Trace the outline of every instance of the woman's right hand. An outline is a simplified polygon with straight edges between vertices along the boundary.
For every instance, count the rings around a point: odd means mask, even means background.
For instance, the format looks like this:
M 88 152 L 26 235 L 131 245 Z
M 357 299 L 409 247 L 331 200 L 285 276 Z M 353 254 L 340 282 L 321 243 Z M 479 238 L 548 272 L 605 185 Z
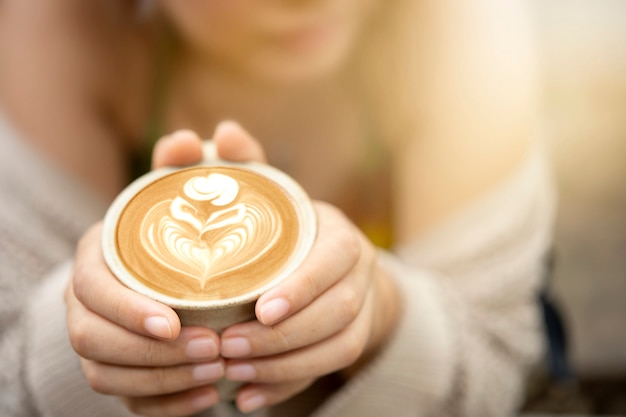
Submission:
M 137 293 L 122 285 L 110 272 L 103 259 L 101 251 L 102 224 L 98 223 L 85 233 L 78 246 L 75 258 L 73 277 L 66 290 L 67 323 L 71 344 L 80 357 L 82 369 L 90 386 L 97 392 L 120 397 L 132 412 L 149 416 L 179 416 L 190 415 L 212 406 L 219 401 L 217 390 L 212 384 L 224 376 L 224 363 L 219 354 L 219 336 L 209 329 L 200 327 L 181 327 L 178 317 L 172 309 Z M 169 165 L 185 165 L 200 161 L 202 154 L 200 137 L 188 131 L 181 131 L 160 140 L 154 150 L 153 168 Z M 257 145 L 246 146 L 239 131 L 230 139 L 236 126 L 226 123 L 217 128 L 214 138 L 221 156 L 232 160 L 263 159 L 263 155 Z
M 216 333 L 206 328 L 197 327 L 181 328 L 178 317 L 171 308 L 149 299 L 125 287 L 109 271 L 101 255 L 101 223 L 97 223 L 83 236 L 76 252 L 73 278 L 66 290 L 67 322 L 71 344 L 80 357 L 82 369 L 88 383 L 95 392 L 121 397 L 129 409 L 135 413 L 150 416 L 169 416 L 190 415 L 215 404 L 219 400 L 217 391 L 211 384 L 222 378 L 224 371 L 223 360 L 219 358 L 219 339 Z

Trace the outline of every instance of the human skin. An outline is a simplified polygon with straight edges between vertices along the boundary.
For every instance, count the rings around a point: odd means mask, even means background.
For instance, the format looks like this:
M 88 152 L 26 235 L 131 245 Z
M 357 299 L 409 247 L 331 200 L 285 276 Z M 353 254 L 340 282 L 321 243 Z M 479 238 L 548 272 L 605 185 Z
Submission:
M 73 280 L 66 293 L 70 339 L 74 348 L 81 357 L 81 363 L 89 384 L 100 393 L 121 396 L 132 411 L 146 415 L 186 415 L 214 405 L 219 399 L 212 384 L 222 377 L 247 384 L 237 395 L 237 405 L 244 412 L 281 402 L 304 389 L 321 376 L 359 366 L 359 360 L 373 355 L 394 328 L 398 313 L 399 298 L 389 278 L 377 266 L 375 248 L 339 211 L 325 203 L 315 202 L 319 225 L 318 237 L 310 255 L 300 268 L 287 280 L 261 297 L 256 306 L 257 321 L 235 325 L 225 330 L 220 338 L 211 330 L 200 328 L 182 328 L 173 310 L 132 292 L 116 281 L 104 264 L 100 252 L 100 225 L 93 227 L 82 240 L 77 251 Z M 216 131 L 215 140 L 220 157 L 225 159 L 261 161 L 265 159 L 257 142 L 236 125 L 225 123 Z M 200 139 L 191 132 L 178 132 L 157 144 L 154 166 L 187 164 L 200 158 Z M 146 354 L 119 355 L 119 352 L 150 352 Z M 94 342 L 103 338 L 108 341 L 106 346 Z
M 370 24 L 381 2 L 377 0 L 310 1 L 298 4 L 288 4 L 274 1 L 260 3 L 247 0 L 224 0 L 184 3 L 174 0 L 164 0 L 163 5 L 168 15 L 180 31 L 185 43 L 186 53 L 195 56 L 202 61 L 209 61 L 219 70 L 258 82 L 279 85 L 301 83 L 332 75 L 343 66 L 357 43 Z
M 432 26 L 412 25 L 429 31 L 424 37 L 433 45 L 423 62 L 425 77 L 405 87 L 422 113 L 411 115 L 417 126 L 408 126 L 401 141 L 389 145 L 394 158 L 394 219 L 398 244 L 411 241 L 507 175 L 523 157 L 533 135 L 532 82 L 526 57 L 520 50 L 514 30 L 522 21 L 515 2 L 423 1 L 430 8 L 425 15 Z M 269 365 L 258 358 L 260 341 L 271 337 L 255 324 L 230 328 L 219 341 L 208 329 L 182 329 L 172 311 L 136 297 L 117 287 L 98 257 L 98 227 L 88 231 L 77 253 L 74 281 L 68 292 L 68 327 L 75 349 L 80 353 L 88 380 L 97 390 L 122 396 L 130 407 L 149 415 L 189 414 L 197 397 L 208 407 L 216 401 L 211 384 L 233 365 L 254 358 L 252 365 Z M 13 36 L 3 36 L 2 59 L 7 68 L 0 80 L 6 111 L 27 134 L 27 138 L 48 158 L 110 199 L 123 187 L 126 143 L 121 139 L 126 132 L 110 119 L 111 109 L 126 108 L 124 100 L 136 94 L 86 70 L 83 62 L 98 62 L 96 39 L 79 30 L 82 16 L 74 16 L 70 1 L 39 2 L 14 0 L 3 3 L 3 31 Z M 337 302 L 331 296 L 335 290 L 353 294 L 350 304 L 359 311 L 346 312 L 345 324 L 359 324 L 363 318 L 385 320 L 375 312 L 392 286 L 376 269 L 346 275 L 335 269 L 335 278 L 312 293 L 320 296 L 292 316 L 294 320 L 317 304 Z M 327 101 L 317 106 L 299 108 L 311 125 L 329 127 L 308 137 L 293 130 L 288 134 L 295 147 L 320 145 L 328 173 L 347 165 L 352 149 L 339 149 L 351 138 L 329 118 L 315 119 L 315 115 L 341 114 L 335 107 L 323 114 Z M 195 86 L 208 82 L 207 96 L 223 107 L 255 101 L 240 88 L 250 86 L 237 77 L 229 79 L 194 53 L 188 56 L 198 70 L 184 80 Z M 372 266 L 370 243 L 364 242 L 355 227 L 334 209 L 318 203 L 320 219 L 328 219 L 343 243 L 346 262 L 358 270 L 357 258 Z M 267 401 L 262 403 L 250 393 L 241 392 L 238 403 L 243 409 L 279 401 L 304 388 L 314 376 L 289 383 L 289 369 L 266 366 L 256 378 L 272 378 L 276 383 L 264 394 Z M 306 72 L 294 67 L 280 74 L 281 59 L 262 68 L 239 61 L 237 75 L 275 81 L 290 75 L 288 85 L 331 75 L 333 65 L 316 67 L 321 71 Z M 155 166 L 193 162 L 197 156 L 195 140 L 178 137 L 158 144 Z M 217 133 L 216 137 L 223 157 L 230 159 L 261 159 L 260 146 L 243 135 Z M 177 109 L 199 108 L 201 117 L 178 120 L 167 127 L 189 126 L 211 137 L 216 110 L 173 95 Z M 362 330 L 359 341 L 344 346 L 354 354 L 376 352 L 376 344 L 386 341 L 385 333 L 365 341 Z M 316 166 L 298 176 L 315 195 L 329 187 L 329 181 L 315 182 L 320 176 Z M 283 128 L 292 116 L 272 108 L 273 100 L 266 100 L 262 117 L 277 114 L 269 124 Z M 178 370 L 177 386 L 166 386 L 154 375 Z M 252 352 L 245 354 L 245 343 L 225 343 L 231 336 L 249 336 Z M 267 148 L 268 140 L 285 132 L 269 130 L 257 135 Z M 216 365 L 199 369 L 195 375 L 205 377 L 197 387 L 190 364 Z M 132 351 L 150 352 L 151 362 L 126 354 Z M 244 119 L 253 111 L 232 106 L 234 114 Z M 200 338 L 192 357 L 185 351 L 190 340 Z M 354 369 L 342 369 L 348 376 L 368 359 L 362 354 Z M 504 47 L 515 59 L 500 59 L 499 48 Z M 62 42 L 51 34 L 60 28 L 67 30 Z M 305 94 L 296 96 L 298 103 L 316 103 Z M 294 166 L 307 166 L 306 159 L 295 159 Z M 332 260 L 340 251 L 322 252 Z M 121 381 L 117 388 L 103 385 L 107 382 Z M 346 367 L 352 358 L 347 352 L 343 362 Z M 323 137 L 330 133 L 326 142 L 310 140 Z M 181 367 L 165 369 L 172 361 Z M 217 352 L 231 358 L 224 363 Z M 11 56 L 11 45 L 21 46 Z M 290 358 L 308 361 L 308 357 L 295 356 Z M 281 330 L 290 328 L 286 318 Z M 99 282 L 111 284 L 105 288 L 97 286 Z M 121 86 L 138 84 L 135 79 Z M 264 358 L 278 357 L 264 352 Z M 95 104 L 107 103 L 105 110 Z M 460 49 L 458 39 L 465 39 Z M 145 373 L 137 372 L 143 364 Z

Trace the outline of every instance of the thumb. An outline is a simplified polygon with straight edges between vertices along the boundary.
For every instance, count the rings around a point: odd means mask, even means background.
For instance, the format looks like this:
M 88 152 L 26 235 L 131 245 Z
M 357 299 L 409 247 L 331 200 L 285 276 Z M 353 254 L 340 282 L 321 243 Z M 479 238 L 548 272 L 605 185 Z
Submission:
M 259 142 L 254 138 L 236 122 L 230 121 L 223 121 L 216 127 L 213 138 L 219 158 L 232 161 L 241 162 L 251 161 L 265 163 L 267 162 L 265 154 Z
M 202 157 L 202 142 L 200 137 L 194 132 L 190 130 L 179 130 L 171 134 L 163 137 L 155 145 L 152 156 L 152 168 L 155 169 L 167 166 L 179 166 L 190 165 L 201 161 Z

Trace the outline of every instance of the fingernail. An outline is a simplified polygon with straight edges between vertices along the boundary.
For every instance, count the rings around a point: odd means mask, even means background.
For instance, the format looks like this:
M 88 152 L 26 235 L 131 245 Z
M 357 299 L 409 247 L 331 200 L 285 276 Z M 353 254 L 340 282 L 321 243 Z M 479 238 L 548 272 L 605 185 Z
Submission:
M 264 396 L 258 393 L 254 393 L 249 396 L 247 396 L 240 400 L 238 405 L 241 412 L 248 413 L 256 410 L 261 408 L 266 404 L 266 400 Z
M 192 373 L 193 379 L 197 381 L 215 381 L 220 379 L 223 377 L 224 371 L 223 364 L 220 362 L 213 362 L 215 363 L 203 364 L 194 366 Z
M 256 376 L 256 370 L 252 365 L 243 363 L 245 364 L 238 364 L 227 366 L 225 374 L 227 379 L 234 381 L 248 381 L 253 380 Z
M 165 317 L 157 316 L 152 316 L 145 319 L 144 326 L 146 330 L 154 336 L 164 339 L 172 339 L 172 330 L 170 326 L 169 322 Z
M 215 134 L 216 136 L 223 133 L 224 131 L 233 130 L 241 130 L 241 127 L 239 123 L 233 120 L 224 120 L 220 122 L 219 122 L 215 129 Z
M 288 313 L 290 306 L 286 300 L 281 298 L 277 298 L 263 304 L 260 309 L 260 318 L 261 322 L 267 325 L 272 324 L 284 317 Z
M 180 129 L 171 134 L 169 138 L 176 141 L 189 137 L 195 137 L 196 133 L 194 131 L 187 129 Z
M 195 359 L 214 358 L 217 354 L 217 346 L 214 340 L 207 337 L 191 339 L 187 344 L 186 349 L 186 353 L 189 358 Z
M 222 340 L 221 347 L 221 352 L 223 356 L 231 358 L 248 356 L 251 352 L 251 346 L 249 342 L 246 338 L 240 337 L 234 337 Z

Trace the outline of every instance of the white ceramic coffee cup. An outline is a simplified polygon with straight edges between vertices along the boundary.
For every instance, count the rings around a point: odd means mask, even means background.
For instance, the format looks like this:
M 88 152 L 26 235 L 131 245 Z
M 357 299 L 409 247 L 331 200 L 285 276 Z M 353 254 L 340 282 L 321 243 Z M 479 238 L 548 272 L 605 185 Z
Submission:
M 141 177 L 129 185 L 114 201 L 107 212 L 104 221 L 102 241 L 102 248 L 105 261 L 112 272 L 123 284 L 137 292 L 171 307 L 175 310 L 184 326 L 204 326 L 219 332 L 234 324 L 254 319 L 255 315 L 254 309 L 256 301 L 261 295 L 277 285 L 294 272 L 307 256 L 316 238 L 317 224 L 315 212 L 309 197 L 296 181 L 281 171 L 268 165 L 253 162 L 237 163 L 216 159 L 212 143 L 208 142 L 205 146 L 205 161 L 192 167 L 166 167 L 151 172 Z M 289 197 L 297 214 L 299 232 L 297 241 L 286 265 L 261 286 L 223 299 L 195 300 L 183 299 L 162 293 L 144 284 L 124 262 L 118 246 L 118 223 L 121 215 L 129 203 L 139 192 L 160 179 L 194 167 L 235 167 L 249 170 L 268 178 L 284 190 Z M 222 399 L 233 399 L 237 385 L 223 381 L 217 384 Z

